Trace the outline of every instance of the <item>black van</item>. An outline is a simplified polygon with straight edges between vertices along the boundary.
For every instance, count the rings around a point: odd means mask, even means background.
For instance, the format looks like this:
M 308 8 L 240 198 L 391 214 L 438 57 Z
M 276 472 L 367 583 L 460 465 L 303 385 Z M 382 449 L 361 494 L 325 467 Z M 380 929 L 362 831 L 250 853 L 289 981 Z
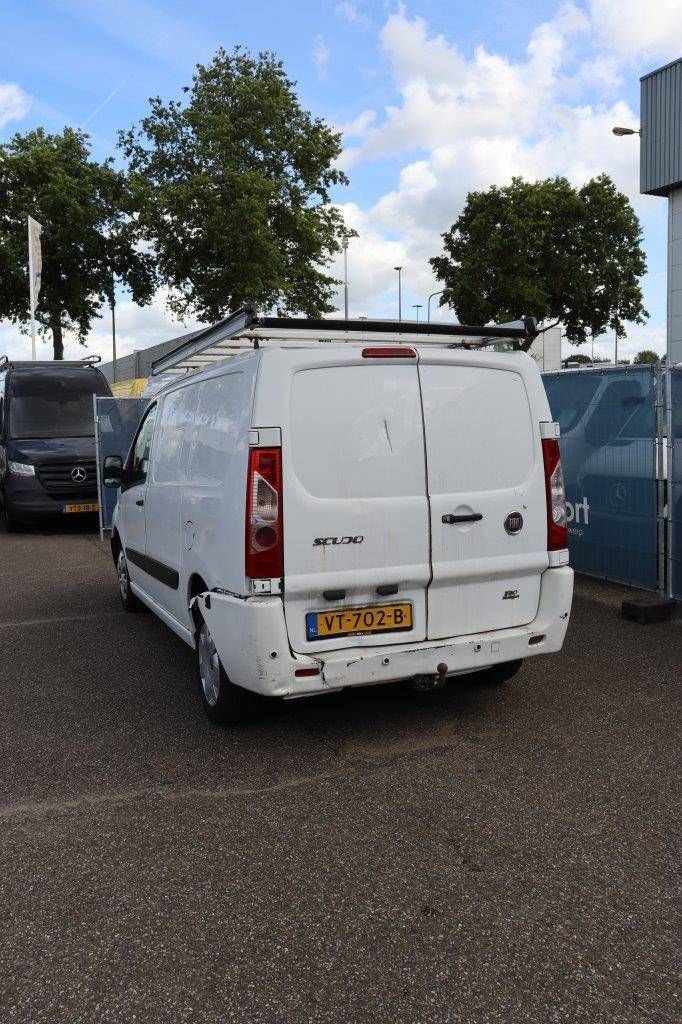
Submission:
M 94 512 L 98 510 L 94 430 L 93 395 L 108 396 L 112 393 L 106 378 L 93 364 L 93 360 L 75 361 L 25 362 L 11 361 L 4 357 L 0 362 L 0 501 L 8 531 L 39 517 L 56 514 Z

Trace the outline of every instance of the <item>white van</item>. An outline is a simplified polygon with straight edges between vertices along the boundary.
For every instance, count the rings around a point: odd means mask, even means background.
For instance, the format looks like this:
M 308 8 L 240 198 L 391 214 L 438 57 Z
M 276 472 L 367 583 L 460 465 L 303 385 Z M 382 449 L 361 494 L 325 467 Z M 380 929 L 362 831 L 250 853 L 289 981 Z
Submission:
M 344 331 L 311 332 L 308 322 L 272 319 L 239 335 L 250 349 L 225 361 L 219 345 L 208 349 L 220 362 L 169 385 L 148 407 L 126 461 L 110 457 L 104 464 L 105 485 L 122 487 L 113 519 L 112 546 L 124 608 L 132 611 L 146 604 L 197 652 L 199 690 L 207 715 L 218 723 L 237 721 L 249 711 L 253 693 L 289 698 L 412 677 L 428 686 L 462 673 L 483 672 L 498 683 L 516 673 L 525 657 L 559 651 L 567 631 L 574 577 L 568 563 L 564 493 L 558 439 L 538 370 L 531 357 L 457 346 L 462 329 L 438 329 L 440 334 L 374 332 L 373 324 L 344 322 Z M 280 342 L 266 323 L 286 323 Z

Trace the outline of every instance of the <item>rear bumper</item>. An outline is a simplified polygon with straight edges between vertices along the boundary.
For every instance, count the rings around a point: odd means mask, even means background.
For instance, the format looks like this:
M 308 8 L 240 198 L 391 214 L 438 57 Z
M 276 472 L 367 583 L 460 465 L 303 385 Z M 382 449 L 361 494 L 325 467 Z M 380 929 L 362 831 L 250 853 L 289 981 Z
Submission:
M 421 675 L 436 675 L 438 664 L 445 662 L 449 675 L 473 672 L 496 664 L 561 650 L 567 629 L 573 593 L 573 571 L 567 565 L 548 569 L 543 573 L 537 617 L 529 625 L 446 640 L 349 649 L 316 657 L 295 654 L 290 651 L 281 598 L 242 599 L 228 594 L 214 593 L 201 595 L 197 600 L 210 629 L 224 668 L 231 680 L 248 689 L 267 695 L 289 697 L 332 691 L 350 686 L 373 685 Z M 297 678 L 295 671 L 308 668 L 319 668 L 319 674 Z

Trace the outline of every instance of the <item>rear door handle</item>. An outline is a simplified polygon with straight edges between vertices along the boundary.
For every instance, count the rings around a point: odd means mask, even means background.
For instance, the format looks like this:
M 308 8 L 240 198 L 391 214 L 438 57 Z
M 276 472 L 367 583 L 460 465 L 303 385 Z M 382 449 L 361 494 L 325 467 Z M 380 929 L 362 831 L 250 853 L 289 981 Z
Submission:
M 481 513 L 472 513 L 463 515 L 447 514 L 442 516 L 442 523 L 447 525 L 470 522 L 474 522 L 482 520 L 483 516 Z
M 143 506 L 144 504 L 144 499 L 137 499 L 135 503 L 138 506 Z

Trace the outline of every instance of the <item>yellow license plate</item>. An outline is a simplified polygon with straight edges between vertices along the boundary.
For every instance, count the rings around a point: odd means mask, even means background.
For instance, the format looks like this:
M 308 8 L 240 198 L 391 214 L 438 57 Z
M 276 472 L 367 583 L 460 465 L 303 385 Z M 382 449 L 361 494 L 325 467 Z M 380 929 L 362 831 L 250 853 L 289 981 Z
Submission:
M 412 606 L 406 603 L 387 605 L 307 613 L 306 618 L 306 634 L 309 641 L 326 638 L 409 630 L 412 628 Z
M 98 512 L 100 507 L 98 503 L 71 503 L 64 506 L 63 511 L 66 513 L 79 513 Z

